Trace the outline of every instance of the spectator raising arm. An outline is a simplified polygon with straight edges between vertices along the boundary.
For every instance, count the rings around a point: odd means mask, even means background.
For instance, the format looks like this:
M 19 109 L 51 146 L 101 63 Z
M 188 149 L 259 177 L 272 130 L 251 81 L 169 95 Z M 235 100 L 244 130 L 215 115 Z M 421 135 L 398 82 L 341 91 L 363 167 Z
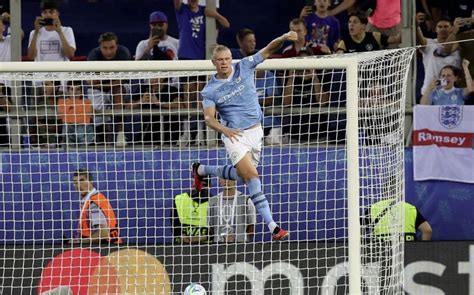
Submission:
M 230 27 L 230 23 L 229 22 L 225 17 L 218 13 L 216 9 L 205 8 L 205 14 L 206 16 L 215 18 L 220 25 L 225 28 L 229 28 Z
M 61 42 L 63 51 L 65 56 L 69 59 L 71 59 L 74 57 L 76 49 L 70 45 L 66 37 L 65 36 L 62 28 L 61 23 L 59 18 L 55 18 L 53 24 L 55 30 L 58 34 Z M 36 27 L 35 30 L 36 32 Z
M 40 16 L 37 16 L 34 22 L 34 31 L 29 44 L 27 52 L 27 56 L 29 60 L 35 60 L 37 49 L 37 41 L 39 33 L 40 28 L 41 30 L 41 25 L 40 23 L 42 19 Z
M 420 27 L 420 24 L 425 21 L 426 16 L 425 14 L 420 12 L 416 14 L 416 22 L 417 26 L 416 31 L 416 41 L 418 45 L 426 46 L 427 42 L 426 38 L 424 36 L 422 31 Z
M 343 11 L 345 11 L 352 7 L 356 2 L 356 0 L 344 0 L 344 1 L 333 9 L 329 11 L 328 12 L 329 15 L 334 16 L 342 12 Z
M 439 80 L 436 78 L 431 81 L 424 93 L 423 93 L 419 103 L 422 105 L 430 105 L 432 104 L 430 98 L 431 93 L 434 91 L 439 84 Z
M 462 66 L 464 73 L 465 77 L 466 87 L 464 90 L 464 95 L 466 98 L 469 94 L 474 92 L 474 87 L 471 75 L 469 69 L 469 64 L 470 64 L 469 60 L 465 59 L 464 58 L 462 62 Z

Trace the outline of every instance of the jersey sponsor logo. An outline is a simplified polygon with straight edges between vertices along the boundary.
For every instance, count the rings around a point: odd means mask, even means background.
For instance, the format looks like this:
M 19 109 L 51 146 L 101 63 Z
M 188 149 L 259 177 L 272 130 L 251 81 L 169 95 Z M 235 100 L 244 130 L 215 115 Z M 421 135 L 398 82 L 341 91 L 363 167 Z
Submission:
M 239 85 L 236 89 L 230 92 L 229 94 L 225 95 L 218 99 L 218 103 L 221 104 L 222 104 L 226 103 L 230 101 L 236 96 L 241 95 L 242 92 L 245 87 L 244 85 Z
M 463 148 L 471 148 L 473 144 L 474 133 L 443 132 L 428 130 L 430 129 L 423 129 L 414 131 L 413 146 L 422 146 L 435 145 L 440 147 Z
M 459 126 L 462 121 L 463 115 L 462 111 L 462 107 L 458 105 L 443 105 L 445 106 L 440 106 L 439 111 L 439 121 L 442 126 L 448 129 L 452 129 L 458 126 Z

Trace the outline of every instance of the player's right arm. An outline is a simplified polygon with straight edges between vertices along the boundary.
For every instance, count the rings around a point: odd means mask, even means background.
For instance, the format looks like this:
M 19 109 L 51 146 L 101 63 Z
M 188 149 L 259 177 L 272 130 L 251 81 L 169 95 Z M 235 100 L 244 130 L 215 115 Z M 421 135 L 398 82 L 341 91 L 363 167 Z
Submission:
M 221 133 L 227 137 L 232 141 L 230 142 L 234 142 L 234 140 L 238 140 L 238 137 L 241 136 L 242 131 L 238 129 L 228 128 L 222 125 L 216 118 L 216 111 L 215 107 L 211 106 L 204 109 L 204 115 L 205 121 L 207 125 L 209 127 L 217 132 Z
M 262 49 L 260 50 L 261 56 L 262 54 L 263 59 L 267 59 L 268 57 L 282 46 L 284 42 L 289 41 L 293 42 L 297 40 L 297 36 L 296 32 L 292 31 L 290 31 L 273 40 L 266 46 Z

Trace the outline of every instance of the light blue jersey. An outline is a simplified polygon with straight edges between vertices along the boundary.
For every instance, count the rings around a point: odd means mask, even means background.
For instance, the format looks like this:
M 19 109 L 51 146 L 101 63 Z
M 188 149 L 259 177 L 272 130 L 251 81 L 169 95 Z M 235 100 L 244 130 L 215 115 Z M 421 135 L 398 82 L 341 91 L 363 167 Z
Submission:
M 433 105 L 464 105 L 465 101 L 463 100 L 465 99 L 464 94 L 464 89 L 460 88 L 453 87 L 452 89 L 448 90 L 447 91 L 440 87 L 437 87 L 437 88 L 433 90 L 429 96 L 430 103 Z
M 231 78 L 224 80 L 218 79 L 214 75 L 201 92 L 203 99 L 203 108 L 215 107 L 221 118 L 221 124 L 229 128 L 246 129 L 261 122 L 263 118 L 263 115 L 258 100 L 255 84 L 255 67 L 264 60 L 260 52 L 245 58 L 233 66 L 233 73 Z

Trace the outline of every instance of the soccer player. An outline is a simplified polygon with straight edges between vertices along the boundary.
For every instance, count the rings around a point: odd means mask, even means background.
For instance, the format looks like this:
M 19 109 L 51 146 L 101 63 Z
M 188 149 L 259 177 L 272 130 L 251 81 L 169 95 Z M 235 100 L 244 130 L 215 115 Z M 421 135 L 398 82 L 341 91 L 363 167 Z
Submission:
M 203 178 L 209 175 L 217 175 L 219 178 L 244 181 L 248 187 L 250 196 L 257 210 L 262 216 L 270 230 L 274 240 L 285 240 L 288 236 L 288 232 L 277 225 L 273 219 L 269 204 L 262 191 L 262 187 L 256 167 L 259 161 L 262 145 L 263 130 L 261 124 L 263 116 L 258 100 L 255 85 L 254 74 L 256 66 L 267 58 L 280 47 L 286 41 L 294 41 L 298 38 L 296 32 L 290 31 L 275 39 L 254 55 L 245 58 L 233 66 L 231 52 L 226 46 L 217 45 L 213 51 L 212 61 L 218 73 L 213 76 L 201 93 L 203 98 L 203 106 L 206 124 L 211 128 L 222 134 L 222 138 L 233 165 L 217 166 L 207 166 L 197 163 L 193 163 L 193 173 L 196 189 L 200 191 Z M 216 118 L 216 111 L 220 113 L 221 123 Z

